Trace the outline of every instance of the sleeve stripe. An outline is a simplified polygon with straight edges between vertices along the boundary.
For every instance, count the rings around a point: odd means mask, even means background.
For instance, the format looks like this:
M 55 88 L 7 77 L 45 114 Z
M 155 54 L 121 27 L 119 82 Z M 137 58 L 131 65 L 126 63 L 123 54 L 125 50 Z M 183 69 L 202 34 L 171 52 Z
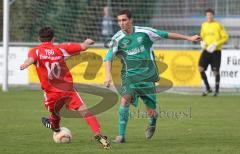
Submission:
M 39 50 L 37 48 L 36 53 L 37 57 L 38 55 Z
M 64 57 L 69 57 L 71 55 L 67 53 L 67 51 L 61 48 L 59 48 L 62 53 L 63 53 Z

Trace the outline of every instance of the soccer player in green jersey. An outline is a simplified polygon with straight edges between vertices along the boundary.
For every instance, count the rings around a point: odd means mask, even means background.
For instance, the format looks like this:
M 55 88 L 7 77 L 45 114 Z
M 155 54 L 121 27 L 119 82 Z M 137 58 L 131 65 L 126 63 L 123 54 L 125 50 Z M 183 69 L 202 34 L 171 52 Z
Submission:
M 121 93 L 121 103 L 119 109 L 119 134 L 114 141 L 116 143 L 121 143 L 125 142 L 125 136 L 126 128 L 128 120 L 129 113 L 129 109 L 130 103 L 137 107 L 137 100 L 139 96 L 142 99 L 146 107 L 149 118 L 149 125 L 145 131 L 145 135 L 147 139 L 151 139 L 155 131 L 157 117 L 158 115 L 156 111 L 156 93 L 155 84 L 159 79 L 158 69 L 155 64 L 153 50 L 153 43 L 158 40 L 162 38 L 167 39 L 179 39 L 191 41 L 196 42 L 200 41 L 200 36 L 196 35 L 192 36 L 187 36 L 179 34 L 162 31 L 147 27 L 133 26 L 133 21 L 131 12 L 128 10 L 123 10 L 118 13 L 117 17 L 118 25 L 120 26 L 121 30 L 114 35 L 111 40 L 110 44 L 110 48 L 105 58 L 105 65 L 106 73 L 105 86 L 109 87 L 111 82 L 111 71 L 112 67 L 111 63 L 115 55 L 120 58 L 122 63 L 122 67 L 121 76 L 122 81 L 120 93 Z

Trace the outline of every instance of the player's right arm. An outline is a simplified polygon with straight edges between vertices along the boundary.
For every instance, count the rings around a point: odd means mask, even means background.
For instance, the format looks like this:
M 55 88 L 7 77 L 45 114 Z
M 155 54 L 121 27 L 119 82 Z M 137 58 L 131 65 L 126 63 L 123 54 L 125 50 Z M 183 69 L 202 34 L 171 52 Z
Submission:
M 112 81 L 111 76 L 111 68 L 112 66 L 111 61 L 106 61 L 105 64 L 105 76 L 106 74 L 104 84 L 106 87 L 109 87 Z
M 34 47 L 33 49 L 29 51 L 28 56 L 28 57 L 24 62 L 24 63 L 20 65 L 20 70 L 23 70 L 27 68 L 32 64 L 34 64 L 37 59 L 36 49 Z
M 204 40 L 205 34 L 204 36 L 203 23 L 201 26 L 200 35 L 201 39 L 202 39 L 200 43 L 201 49 L 204 50 L 206 49 L 206 42 Z
M 24 70 L 25 69 L 29 66 L 35 62 L 34 58 L 30 57 L 26 59 L 23 64 L 20 65 L 20 70 Z
M 204 23 L 201 25 L 200 35 L 203 40 L 205 36 L 204 34 L 205 34 L 204 31 L 203 25 Z
M 112 81 L 111 73 L 112 67 L 112 62 L 114 55 L 115 57 L 118 51 L 118 39 L 121 38 L 121 33 L 119 32 L 115 34 L 112 38 L 109 44 L 109 49 L 104 59 L 105 65 L 105 78 L 104 85 L 107 87 L 109 87 Z
M 104 61 L 105 61 L 105 78 L 104 85 L 107 87 L 109 87 L 112 81 L 111 76 L 112 62 L 113 52 L 112 54 L 112 49 L 111 49 L 107 52 L 107 56 L 106 54 Z

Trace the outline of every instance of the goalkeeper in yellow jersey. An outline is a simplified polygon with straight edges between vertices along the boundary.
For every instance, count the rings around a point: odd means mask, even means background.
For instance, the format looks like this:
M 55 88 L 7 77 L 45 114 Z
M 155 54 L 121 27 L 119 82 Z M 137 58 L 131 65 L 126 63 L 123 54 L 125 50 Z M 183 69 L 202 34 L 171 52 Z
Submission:
M 218 96 L 219 92 L 220 78 L 220 71 L 219 71 L 221 63 L 221 51 L 222 45 L 228 41 L 228 35 L 222 25 L 214 19 L 214 10 L 210 9 L 205 10 L 206 20 L 202 25 L 201 28 L 201 35 L 202 39 L 201 44 L 203 51 L 200 57 L 199 64 L 199 69 L 202 79 L 203 80 L 206 87 L 206 91 L 203 92 L 202 96 L 206 96 L 210 93 L 213 91 L 209 85 L 207 77 L 205 73 L 206 70 L 209 64 L 210 64 L 215 77 L 215 89 L 214 96 Z

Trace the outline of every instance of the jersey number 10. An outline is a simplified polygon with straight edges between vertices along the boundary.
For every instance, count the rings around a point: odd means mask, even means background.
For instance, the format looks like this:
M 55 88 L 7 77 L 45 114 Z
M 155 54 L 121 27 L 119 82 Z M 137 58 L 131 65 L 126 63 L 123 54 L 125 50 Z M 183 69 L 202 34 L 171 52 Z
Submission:
M 59 62 L 55 62 L 51 63 L 47 62 L 45 64 L 46 69 L 47 68 L 48 73 L 48 77 L 51 81 L 53 78 L 59 79 L 61 71 L 61 68 Z

